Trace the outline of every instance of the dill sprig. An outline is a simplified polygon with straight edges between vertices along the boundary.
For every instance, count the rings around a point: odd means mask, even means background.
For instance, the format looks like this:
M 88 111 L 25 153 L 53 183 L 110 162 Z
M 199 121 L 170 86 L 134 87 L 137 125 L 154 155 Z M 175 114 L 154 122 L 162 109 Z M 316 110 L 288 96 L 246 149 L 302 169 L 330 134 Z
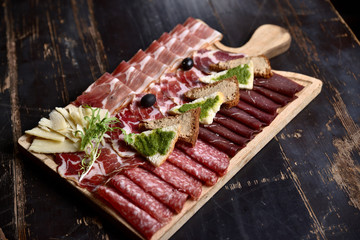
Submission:
M 81 175 L 79 180 L 80 182 L 83 178 L 89 171 L 96 160 L 100 156 L 101 152 L 99 148 L 101 143 L 103 143 L 103 139 L 106 133 L 120 128 L 116 127 L 112 127 L 110 126 L 119 122 L 118 118 L 112 117 L 108 117 L 108 111 L 102 119 L 100 115 L 100 108 L 93 108 L 87 105 L 86 104 L 85 108 L 89 108 L 92 112 L 91 116 L 85 116 L 84 119 L 87 123 L 87 126 L 84 126 L 82 130 L 77 130 L 74 134 L 80 134 L 81 139 L 80 150 L 85 151 L 85 156 L 81 162 Z

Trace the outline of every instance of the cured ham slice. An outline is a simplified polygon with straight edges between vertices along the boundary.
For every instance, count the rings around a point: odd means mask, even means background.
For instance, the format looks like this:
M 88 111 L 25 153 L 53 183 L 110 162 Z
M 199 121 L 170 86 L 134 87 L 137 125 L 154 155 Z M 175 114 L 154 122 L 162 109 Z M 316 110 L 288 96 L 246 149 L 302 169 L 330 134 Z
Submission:
M 156 103 L 158 107 L 160 112 L 165 116 L 167 115 L 167 111 L 173 107 L 176 106 L 176 103 L 166 95 L 164 93 L 161 88 L 161 83 L 159 82 L 155 83 L 152 83 L 149 87 L 147 92 L 150 93 L 154 94 L 156 97 Z
M 172 73 L 168 73 L 161 77 L 161 90 L 164 95 L 165 95 L 170 99 L 177 105 L 181 105 L 185 102 L 183 94 L 189 90 L 190 88 L 187 86 L 188 84 L 178 80 L 180 79 L 174 74 Z
M 221 176 L 225 175 L 226 172 L 229 165 L 229 157 L 224 153 L 209 145 L 203 141 L 199 139 L 198 139 L 194 147 L 190 147 L 182 143 L 177 143 L 177 147 L 183 151 L 193 159 L 207 167 Z
M 159 43 L 158 41 L 154 40 L 150 46 L 146 49 L 145 53 L 146 53 L 156 60 L 159 61 L 168 66 L 174 68 L 178 67 L 181 61 L 178 56 L 169 50 L 164 46 Z
M 164 64 L 156 60 L 146 53 L 140 49 L 128 62 L 130 64 L 137 69 L 152 78 L 156 79 L 160 77 L 160 76 L 165 70 L 167 66 Z
M 118 174 L 111 178 L 110 182 L 112 186 L 118 190 L 119 192 L 136 205 L 148 213 L 154 218 L 160 222 L 163 223 L 169 222 L 173 214 L 172 211 L 163 204 L 157 200 L 138 186 L 135 183 L 125 176 L 121 174 Z
M 118 79 L 114 77 L 108 73 L 105 73 L 96 81 L 88 87 L 82 95 L 78 96 L 74 104 L 77 105 L 87 105 L 100 108 L 108 109 L 110 113 L 112 113 L 121 106 L 122 106 L 125 101 L 129 95 L 133 94 L 133 91 L 125 85 Z
M 194 66 L 205 73 L 210 73 L 212 72 L 208 69 L 211 64 L 215 64 L 221 61 L 227 61 L 235 59 L 243 58 L 245 56 L 244 54 L 236 53 L 230 53 L 219 50 L 213 50 L 202 49 L 198 50 L 193 53 Z
M 134 159 L 128 158 L 122 158 L 112 149 L 111 145 L 106 143 L 104 147 L 103 145 L 99 156 L 92 166 L 89 172 L 85 176 L 79 183 L 80 175 L 82 173 L 81 166 L 81 160 L 85 157 L 84 153 L 65 153 L 57 154 L 55 161 L 58 166 L 58 173 L 62 176 L 66 178 L 71 179 L 78 183 L 80 186 L 85 187 L 91 191 L 99 185 L 106 181 L 108 177 L 109 177 L 122 170 L 126 168 L 135 168 L 142 163 Z
M 271 114 L 264 112 L 261 110 L 240 100 L 237 106 L 240 110 L 241 109 L 250 114 L 267 125 L 269 125 L 275 118 L 277 114 Z
M 203 46 L 208 43 L 205 40 L 198 37 L 191 32 L 190 31 L 189 29 L 180 24 L 178 24 L 170 33 L 170 35 L 174 36 L 192 48 L 197 49 L 201 48 Z
M 153 106 L 149 107 L 142 107 L 140 101 L 141 103 L 141 98 L 146 94 L 144 93 L 140 94 L 138 94 L 134 96 L 134 98 L 131 103 L 131 104 L 128 105 L 128 107 L 133 115 L 138 116 L 138 119 L 141 120 L 151 120 L 158 119 L 163 117 L 163 115 L 160 111 L 156 102 Z
M 224 116 L 224 115 L 217 113 L 214 119 L 214 121 L 217 123 L 224 126 L 225 127 L 246 138 L 252 139 L 254 134 L 259 131 L 250 128 L 246 126 L 243 124 Z
M 199 80 L 200 77 L 205 76 L 204 74 L 195 68 L 191 68 L 193 69 L 186 71 L 178 70 L 176 73 L 178 80 L 184 83 L 185 83 L 188 88 L 193 88 L 202 86 L 205 85 L 201 82 Z
M 281 104 L 279 105 L 284 106 L 288 103 L 292 101 L 297 98 L 295 95 L 293 97 L 289 97 L 273 91 L 269 89 L 263 87 L 257 86 L 253 86 L 253 90 L 254 90 L 263 95 L 274 101 L 276 103 Z
M 207 185 L 210 186 L 214 185 L 217 181 L 218 179 L 217 174 L 212 171 L 206 168 L 202 165 L 195 161 L 187 155 L 181 151 L 179 149 L 175 148 L 168 158 L 167 161 L 171 162 L 173 164 L 191 175 L 203 182 Z
M 140 93 L 143 92 L 154 79 L 146 75 L 132 66 L 126 62 L 122 61 L 114 71 L 112 75 L 119 79 L 121 82 L 127 86 L 136 93 Z
M 233 119 L 239 122 L 244 124 L 249 127 L 253 129 L 258 130 L 263 126 L 263 123 L 251 115 L 242 110 L 238 108 L 232 107 L 234 108 L 226 109 L 222 109 L 218 112 Z
M 180 212 L 183 207 L 188 196 L 186 193 L 183 193 L 175 189 L 170 185 L 153 174 L 144 169 L 140 168 L 133 168 L 135 169 L 124 170 L 123 172 L 125 176 L 126 176 L 147 192 L 164 204 L 169 207 L 176 212 Z
M 277 104 L 268 98 L 254 91 L 250 90 L 240 90 L 240 99 L 262 110 L 271 114 L 275 114 L 277 110 L 277 109 L 281 107 L 279 104 Z
M 289 79 L 278 74 L 274 73 L 272 77 L 267 79 L 259 78 L 255 78 L 254 81 L 254 85 L 264 87 L 279 93 L 290 97 L 293 97 L 295 93 L 296 93 L 300 91 L 304 88 L 303 86 Z
M 198 199 L 201 193 L 202 189 L 202 184 L 197 180 L 172 164 L 168 162 L 164 162 L 163 164 L 158 167 L 155 167 L 150 164 L 146 164 L 142 166 L 144 168 L 152 172 L 165 181 L 173 186 L 180 191 L 184 192 L 190 195 L 194 199 Z
M 218 41 L 222 39 L 222 34 L 219 32 L 213 29 L 203 22 L 199 20 L 189 17 L 185 22 L 183 25 L 187 28 L 198 37 L 202 39 L 206 40 L 206 42 L 210 44 L 216 41 Z
M 175 37 L 174 37 L 167 33 L 163 33 L 159 39 L 158 38 L 158 42 L 168 49 L 170 51 L 177 55 L 181 58 L 188 56 L 193 49 L 189 46 L 179 40 Z
M 97 194 L 103 199 L 107 201 L 127 222 L 143 236 L 147 239 L 150 239 L 163 225 L 156 220 L 143 210 L 136 206 L 118 193 L 115 189 L 109 187 L 101 186 L 97 190 Z
M 241 147 L 245 147 L 246 143 L 251 139 L 247 138 L 246 138 L 237 134 L 225 127 L 217 123 L 213 123 L 209 125 L 204 125 L 203 127 L 213 132 L 218 134 L 223 137 L 235 143 Z
M 237 152 L 241 149 L 241 147 L 235 144 L 215 133 L 210 131 L 203 127 L 199 127 L 199 138 L 204 141 L 208 143 L 212 146 L 216 148 L 225 153 L 231 157 L 235 156 Z

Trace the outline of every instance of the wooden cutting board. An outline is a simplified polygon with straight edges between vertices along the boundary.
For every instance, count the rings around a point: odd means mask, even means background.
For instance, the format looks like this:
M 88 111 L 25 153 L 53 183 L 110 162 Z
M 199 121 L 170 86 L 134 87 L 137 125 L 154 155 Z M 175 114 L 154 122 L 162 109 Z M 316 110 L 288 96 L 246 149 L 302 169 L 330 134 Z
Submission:
M 273 70 L 275 72 L 289 78 L 304 86 L 303 90 L 296 94 L 298 98 L 277 111 L 278 115 L 270 125 L 266 127 L 240 151 L 231 159 L 227 174 L 219 179 L 219 180 L 213 187 L 203 186 L 201 195 L 198 201 L 191 200 L 187 200 L 183 209 L 180 213 L 174 216 L 170 222 L 156 233 L 152 239 L 168 239 L 189 219 L 220 189 L 241 169 L 279 132 L 303 109 L 320 93 L 322 86 L 322 81 L 302 74 L 297 73 Z M 276 56 L 286 51 L 290 47 L 291 37 L 289 33 L 284 29 L 278 26 L 266 24 L 259 27 L 254 33 L 250 40 L 243 46 L 239 48 L 234 48 L 226 46 L 219 42 L 214 43 L 210 48 L 215 49 L 219 49 L 230 52 L 239 53 L 244 53 L 248 55 L 259 55 L 263 54 L 269 58 Z M 142 238 L 140 234 L 133 228 L 110 207 L 100 200 L 95 198 L 93 194 L 85 189 L 78 187 L 73 181 L 62 179 L 66 182 L 74 189 L 82 194 L 85 198 L 85 200 L 89 200 L 97 206 L 101 213 L 107 216 L 122 228 L 122 230 L 134 236 Z M 52 155 L 47 155 L 34 153 L 27 150 L 31 143 L 31 137 L 24 135 L 19 138 L 18 143 L 25 154 L 41 166 L 48 170 L 58 178 L 57 166 Z

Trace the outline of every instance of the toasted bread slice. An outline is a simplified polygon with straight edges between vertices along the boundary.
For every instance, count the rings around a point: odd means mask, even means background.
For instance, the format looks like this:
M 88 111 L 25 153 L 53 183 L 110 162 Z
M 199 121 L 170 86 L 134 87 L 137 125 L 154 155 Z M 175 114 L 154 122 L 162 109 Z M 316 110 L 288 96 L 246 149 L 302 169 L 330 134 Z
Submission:
M 157 167 L 164 163 L 173 150 L 180 134 L 181 128 L 180 123 L 175 125 L 169 126 L 152 130 L 145 131 L 141 133 L 133 134 L 129 134 L 125 139 L 126 143 L 130 145 L 138 152 L 142 155 L 153 165 Z
M 272 74 L 270 62 L 264 55 L 259 55 L 261 56 L 254 56 L 241 58 L 224 62 L 220 62 L 216 64 L 211 64 L 210 66 L 210 70 L 213 71 L 221 71 L 230 69 L 242 64 L 249 62 L 250 60 L 253 61 L 254 67 L 254 76 L 256 77 L 269 78 L 273 75 Z
M 226 108 L 230 108 L 237 105 L 239 101 L 240 94 L 239 89 L 239 85 L 237 80 L 235 76 L 228 79 L 226 79 L 206 85 L 202 87 L 194 88 L 184 93 L 184 96 L 192 100 L 204 97 L 216 92 L 221 92 L 223 93 L 225 97 L 225 101 L 222 105 Z
M 139 125 L 140 129 L 155 129 L 161 127 L 172 126 L 170 125 L 180 124 L 181 128 L 178 140 L 191 144 L 191 146 L 195 146 L 199 131 L 199 120 L 201 109 L 197 107 L 196 109 L 192 109 L 180 115 L 170 116 L 155 120 L 143 122 Z

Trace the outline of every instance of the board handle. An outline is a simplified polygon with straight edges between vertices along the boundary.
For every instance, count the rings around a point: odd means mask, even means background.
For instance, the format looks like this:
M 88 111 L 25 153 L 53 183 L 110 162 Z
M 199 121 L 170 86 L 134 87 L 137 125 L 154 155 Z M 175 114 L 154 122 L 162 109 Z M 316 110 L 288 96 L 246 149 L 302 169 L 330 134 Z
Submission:
M 285 29 L 279 26 L 271 24 L 265 24 L 258 27 L 250 39 L 246 44 L 241 47 L 236 48 L 230 47 L 224 45 L 219 41 L 214 43 L 215 47 L 221 50 L 234 53 L 242 53 L 246 54 L 250 56 L 264 55 L 268 58 L 272 58 L 281 54 L 288 50 L 290 46 L 291 40 L 291 36 L 289 32 Z

